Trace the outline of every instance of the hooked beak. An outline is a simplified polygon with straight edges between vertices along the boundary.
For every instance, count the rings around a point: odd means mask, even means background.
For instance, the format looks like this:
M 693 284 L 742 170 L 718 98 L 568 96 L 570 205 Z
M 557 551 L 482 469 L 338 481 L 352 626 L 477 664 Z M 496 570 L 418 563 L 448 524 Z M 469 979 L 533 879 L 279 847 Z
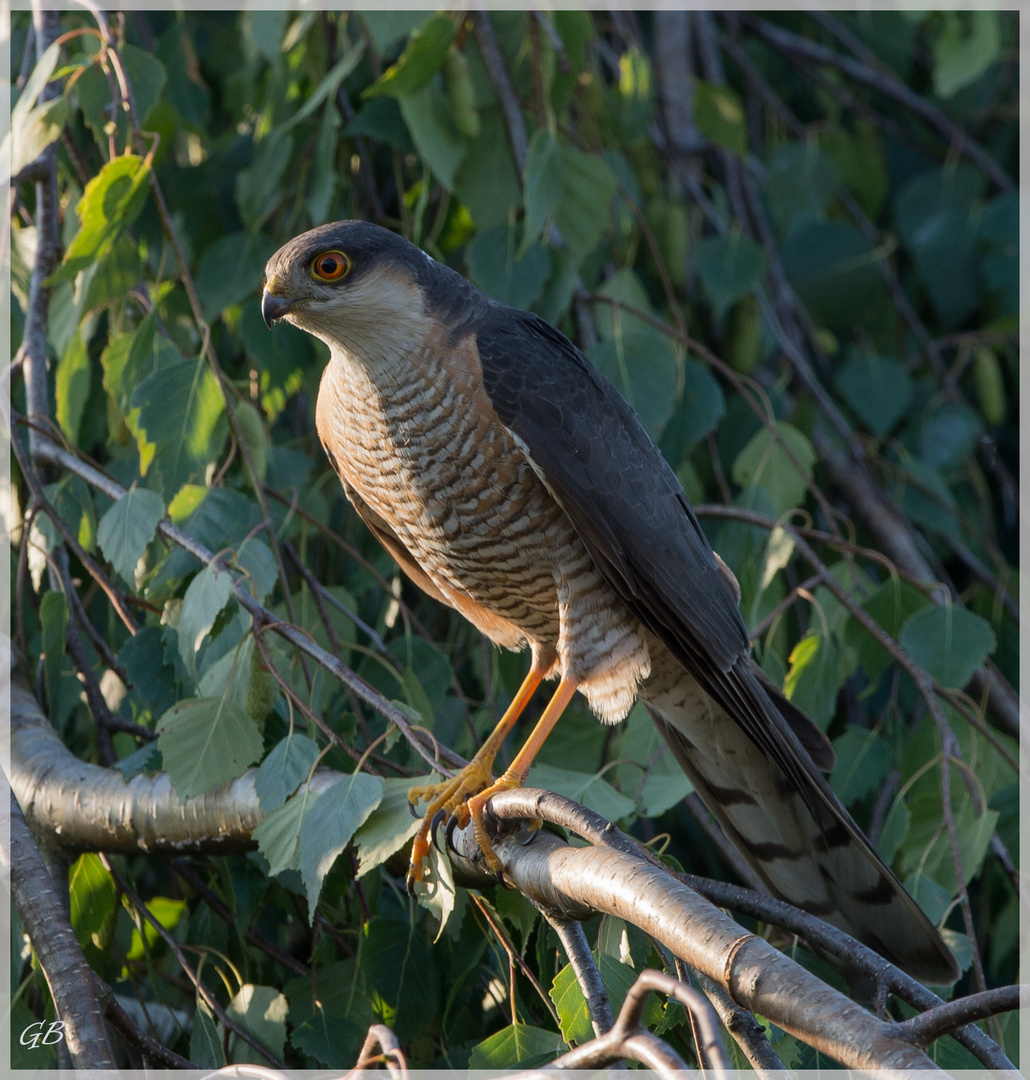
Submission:
M 294 303 L 291 299 L 272 293 L 267 288 L 263 291 L 261 303 L 261 312 L 264 321 L 270 330 L 274 322 L 284 317 L 291 309 Z

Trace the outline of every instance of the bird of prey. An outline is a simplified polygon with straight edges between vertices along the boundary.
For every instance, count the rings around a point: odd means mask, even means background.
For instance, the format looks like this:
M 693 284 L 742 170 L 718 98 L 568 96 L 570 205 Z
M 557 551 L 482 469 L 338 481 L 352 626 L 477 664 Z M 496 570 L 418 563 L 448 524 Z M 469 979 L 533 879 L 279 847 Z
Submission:
M 523 784 L 533 757 L 577 690 L 605 724 L 621 721 L 641 699 L 700 797 L 769 891 L 850 932 L 911 973 L 937 985 L 954 981 L 959 968 L 936 929 L 878 855 L 823 778 L 835 758 L 826 737 L 772 684 L 752 660 L 733 575 L 714 554 L 676 477 L 622 396 L 561 332 L 534 314 L 502 305 L 401 237 L 367 222 L 345 221 L 309 230 L 283 246 L 267 263 L 261 310 L 267 325 L 282 318 L 328 344 L 330 355 L 317 399 L 316 426 L 323 445 L 353 507 L 407 575 L 429 595 L 453 607 L 502 648 L 531 650 L 531 670 L 499 724 L 472 761 L 455 779 L 411 794 L 429 805 L 411 857 L 414 877 L 427 850 L 431 818 L 441 810 L 472 824 L 490 865 L 499 868 L 481 819 L 491 793 Z M 493 781 L 493 758 L 541 681 L 559 681 L 533 732 L 502 777 Z

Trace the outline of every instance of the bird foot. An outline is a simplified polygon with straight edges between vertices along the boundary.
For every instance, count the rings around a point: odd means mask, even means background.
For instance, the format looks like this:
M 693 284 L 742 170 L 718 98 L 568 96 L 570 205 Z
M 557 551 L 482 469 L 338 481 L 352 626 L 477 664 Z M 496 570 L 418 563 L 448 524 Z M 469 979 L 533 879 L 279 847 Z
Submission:
M 426 803 L 421 826 L 414 839 L 407 877 L 407 891 L 412 894 L 415 883 L 421 879 L 424 858 L 429 854 L 431 838 L 438 824 L 446 818 L 448 833 L 455 827 L 464 828 L 470 821 L 469 800 L 477 793 L 489 788 L 493 784 L 492 761 L 478 756 L 453 777 L 434 784 L 415 786 L 408 791 L 409 804 L 413 809 L 420 802 Z M 478 841 L 481 823 L 475 830 Z

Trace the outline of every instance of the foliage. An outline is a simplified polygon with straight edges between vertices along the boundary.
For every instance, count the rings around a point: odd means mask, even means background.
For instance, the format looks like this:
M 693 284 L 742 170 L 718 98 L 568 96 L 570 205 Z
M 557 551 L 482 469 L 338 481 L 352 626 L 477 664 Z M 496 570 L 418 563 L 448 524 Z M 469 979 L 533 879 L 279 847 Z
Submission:
M 140 632 L 131 634 L 73 553 L 80 612 L 44 568 L 62 539 L 45 514 L 18 520 L 31 578 L 15 617 L 27 657 L 46 657 L 42 684 L 52 719 L 74 752 L 131 771 L 164 768 L 182 798 L 214 788 L 255 766 L 264 819 L 250 855 L 195 857 L 188 875 L 170 861 L 115 860 L 171 936 L 205 958 L 200 978 L 239 1024 L 291 1067 L 349 1067 L 373 1021 L 392 1026 L 412 1066 L 501 1068 L 552 1058 L 562 1039 L 587 1032 L 583 1000 L 550 927 L 518 896 L 502 890 L 428 911 L 402 896 L 403 850 L 412 833 L 405 789 L 426 766 L 394 728 L 241 607 L 225 568 L 206 567 L 156 531 L 164 516 L 245 576 L 252 594 L 325 647 L 444 744 L 469 758 L 519 683 L 524 660 L 485 649 L 473 629 L 407 584 L 348 508 L 314 435 L 313 408 L 325 354 L 299 330 L 263 327 L 257 303 L 265 259 L 285 240 L 325 220 L 362 216 L 393 227 L 493 295 L 558 323 L 625 394 L 683 482 L 713 543 L 736 573 L 760 664 L 832 737 L 839 759 L 830 782 L 954 944 L 967 969 L 962 990 L 1014 981 L 1016 892 L 999 850 L 1015 857 L 1015 739 L 988 688 L 1016 682 L 1017 233 L 1014 17 L 1005 12 L 857 13 L 836 18 L 692 16 L 693 50 L 670 58 L 659 15 L 496 12 L 489 17 L 523 133 L 514 139 L 506 92 L 471 20 L 421 12 L 206 12 L 131 12 L 117 21 L 118 51 L 105 51 L 85 10 L 60 14 L 62 41 L 32 67 L 12 113 L 15 172 L 57 144 L 63 259 L 50 280 L 49 379 L 62 438 L 129 490 L 117 503 L 70 475 L 54 476 L 45 493 L 66 529 L 131 600 Z M 577 798 L 646 838 L 669 833 L 668 855 L 690 870 L 731 874 L 682 801 L 687 788 L 641 710 L 612 732 L 575 705 L 553 735 L 531 780 Z M 93 966 L 120 994 L 186 1012 L 168 1044 L 203 1067 L 258 1058 L 189 991 L 174 953 L 144 923 L 93 855 L 81 855 L 70 871 L 73 922 Z M 97 733 L 64 641 L 86 618 L 100 631 L 110 657 L 84 645 L 114 713 L 142 730 Z M 25 331 L 35 244 L 33 184 L 20 182 L 11 249 L 13 340 Z M 611 993 L 625 993 L 629 969 L 662 962 L 648 942 L 587 926 Z M 925 577 L 880 555 L 888 511 L 929 568 Z M 856 451 L 879 502 L 869 509 L 832 461 Z M 39 973 L 15 963 L 15 990 L 42 1017 L 49 995 Z M 664 1035 L 692 1061 L 690 1026 L 662 1016 Z M 943 1039 L 934 1052 L 943 1065 L 971 1066 L 967 1052 Z M 510 971 L 505 948 L 520 952 L 546 993 Z M 852 66 L 806 60 L 795 43 L 817 43 Z M 14 16 L 14 56 L 31 47 L 27 14 Z M 807 526 L 819 565 L 807 561 L 788 526 Z M 317 765 L 346 774 L 328 791 L 313 786 Z M 800 1045 L 794 1065 L 815 1067 L 819 1055 Z M 123 75 L 133 97 L 111 100 Z M 34 500 L 19 473 L 20 504 Z

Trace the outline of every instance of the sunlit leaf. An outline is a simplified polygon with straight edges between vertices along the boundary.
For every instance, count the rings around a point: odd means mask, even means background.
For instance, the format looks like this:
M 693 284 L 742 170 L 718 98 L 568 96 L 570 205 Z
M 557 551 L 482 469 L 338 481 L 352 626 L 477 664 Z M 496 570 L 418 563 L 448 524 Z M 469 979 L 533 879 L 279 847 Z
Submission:
M 173 705 L 158 721 L 158 747 L 162 754 L 164 766 L 179 797 L 188 798 L 216 788 L 241 775 L 247 767 L 259 760 L 262 752 L 262 740 L 255 723 L 232 700 L 212 698 L 186 698 Z

